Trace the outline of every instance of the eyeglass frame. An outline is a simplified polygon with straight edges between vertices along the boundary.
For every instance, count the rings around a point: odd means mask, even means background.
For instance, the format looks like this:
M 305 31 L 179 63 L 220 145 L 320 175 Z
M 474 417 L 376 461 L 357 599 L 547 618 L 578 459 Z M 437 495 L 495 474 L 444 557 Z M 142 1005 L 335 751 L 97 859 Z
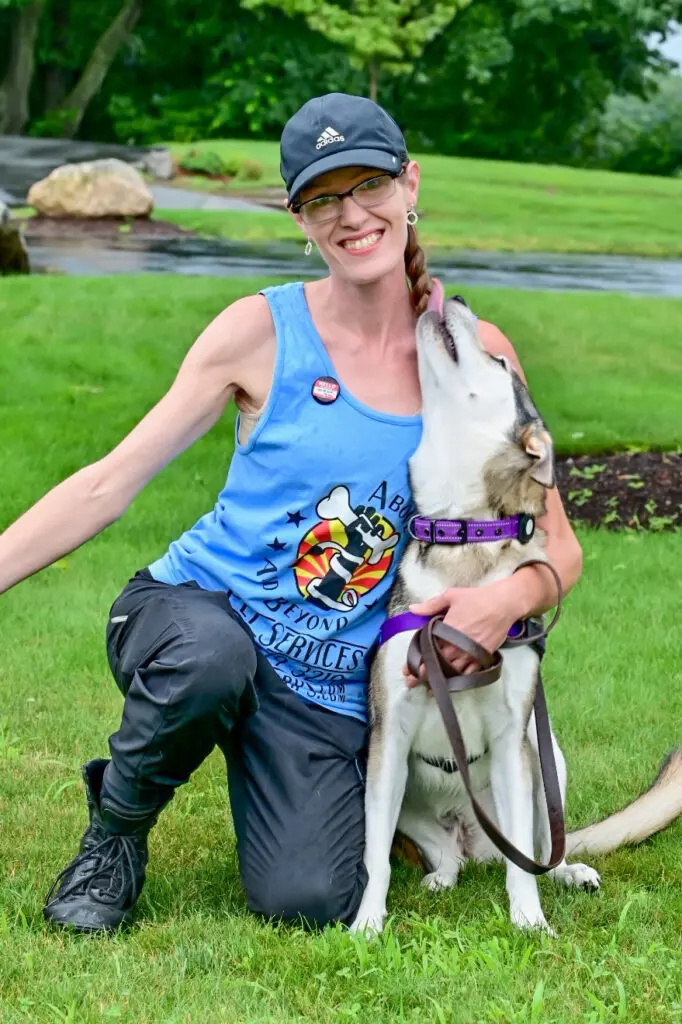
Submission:
M 408 164 L 403 164 L 398 172 L 383 171 L 359 182 L 350 189 L 340 193 L 323 193 L 301 203 L 291 204 L 290 208 L 293 213 L 299 215 L 301 208 L 307 204 L 323 198 L 327 199 L 337 199 L 341 201 L 341 204 L 346 197 L 352 197 L 355 190 L 373 180 L 384 177 L 390 177 L 395 183 L 404 173 Z M 323 223 L 327 223 L 340 215 L 338 213 L 324 221 L 310 222 L 319 224 Z M 382 200 L 373 205 L 379 205 Z

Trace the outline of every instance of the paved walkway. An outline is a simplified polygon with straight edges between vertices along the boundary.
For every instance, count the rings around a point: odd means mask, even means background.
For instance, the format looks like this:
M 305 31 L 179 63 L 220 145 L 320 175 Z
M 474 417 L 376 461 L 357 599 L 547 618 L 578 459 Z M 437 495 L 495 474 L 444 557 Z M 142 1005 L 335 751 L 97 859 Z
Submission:
M 196 191 L 160 185 L 150 185 L 156 210 L 205 210 L 210 211 L 233 210 L 268 213 L 277 213 L 275 209 L 246 200 L 238 198 L 227 198 Z

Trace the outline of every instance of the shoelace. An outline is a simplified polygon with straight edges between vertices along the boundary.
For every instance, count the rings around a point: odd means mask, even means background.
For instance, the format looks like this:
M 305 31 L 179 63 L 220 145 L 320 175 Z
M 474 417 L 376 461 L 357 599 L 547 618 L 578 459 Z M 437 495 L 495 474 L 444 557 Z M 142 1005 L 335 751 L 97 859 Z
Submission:
M 112 880 L 116 875 L 117 866 L 121 865 L 119 886 L 116 890 L 99 891 L 97 902 L 116 904 L 124 893 L 126 885 L 132 887 L 131 898 L 133 904 L 139 895 L 140 889 L 135 870 L 135 859 L 137 854 L 134 836 L 110 834 L 94 846 L 76 856 L 72 862 L 57 876 L 46 897 L 46 904 L 50 901 L 61 881 L 92 859 L 93 863 L 92 870 L 80 876 L 71 883 L 66 885 L 59 895 L 60 900 L 81 891 L 93 897 L 93 883 L 99 877 L 111 871 Z M 126 877 L 126 866 L 129 873 L 128 881 Z

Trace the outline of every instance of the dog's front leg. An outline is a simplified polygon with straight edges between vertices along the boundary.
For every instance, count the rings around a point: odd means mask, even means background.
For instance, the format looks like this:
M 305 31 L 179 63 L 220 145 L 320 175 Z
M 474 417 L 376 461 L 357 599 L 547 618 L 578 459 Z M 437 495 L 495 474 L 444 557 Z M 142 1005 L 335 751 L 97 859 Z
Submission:
M 491 785 L 498 823 L 502 832 L 518 850 L 532 858 L 534 854 L 533 843 L 533 819 L 534 809 L 532 768 L 528 743 L 520 724 L 515 722 L 495 739 L 491 748 Z M 510 901 L 510 915 L 512 923 L 521 928 L 537 928 L 551 931 L 546 921 L 540 904 L 536 877 L 526 872 L 507 860 L 507 890 Z
M 358 913 L 350 930 L 381 932 L 386 914 L 386 900 L 390 879 L 390 850 L 405 790 L 408 770 L 408 757 L 415 726 L 414 697 L 406 688 L 382 714 L 381 719 L 373 728 L 370 737 L 365 802 L 365 864 L 368 874 L 368 881 Z

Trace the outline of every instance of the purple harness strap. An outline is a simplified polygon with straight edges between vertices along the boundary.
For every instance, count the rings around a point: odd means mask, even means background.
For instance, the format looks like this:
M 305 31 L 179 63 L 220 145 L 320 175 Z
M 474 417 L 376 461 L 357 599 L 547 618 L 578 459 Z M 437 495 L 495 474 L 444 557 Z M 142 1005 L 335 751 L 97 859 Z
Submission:
M 384 621 L 379 631 L 378 644 L 380 646 L 394 636 L 400 632 L 419 629 L 428 623 L 431 617 L 416 614 L 408 611 L 392 617 Z M 520 620 L 513 624 L 508 633 L 508 637 L 515 639 L 524 634 L 525 626 L 524 621 Z

